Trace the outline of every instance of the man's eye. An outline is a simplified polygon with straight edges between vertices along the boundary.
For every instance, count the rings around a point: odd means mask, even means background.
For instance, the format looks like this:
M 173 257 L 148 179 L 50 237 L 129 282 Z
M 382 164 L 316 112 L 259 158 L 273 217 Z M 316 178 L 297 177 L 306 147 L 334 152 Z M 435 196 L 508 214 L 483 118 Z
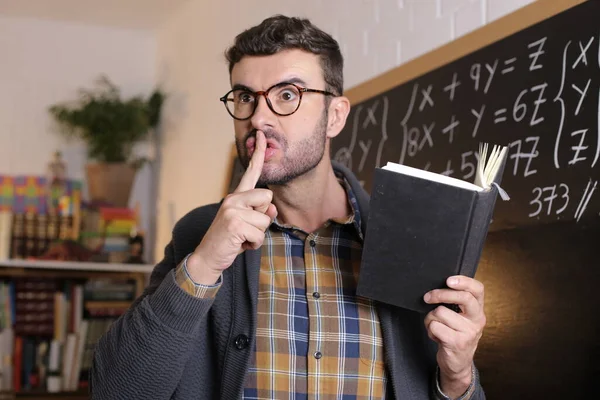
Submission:
M 243 93 L 238 96 L 239 102 L 244 103 L 252 102 L 253 98 L 253 96 L 249 93 Z
M 285 90 L 281 92 L 280 96 L 281 100 L 288 101 L 294 100 L 295 99 L 297 95 L 294 91 L 290 90 Z

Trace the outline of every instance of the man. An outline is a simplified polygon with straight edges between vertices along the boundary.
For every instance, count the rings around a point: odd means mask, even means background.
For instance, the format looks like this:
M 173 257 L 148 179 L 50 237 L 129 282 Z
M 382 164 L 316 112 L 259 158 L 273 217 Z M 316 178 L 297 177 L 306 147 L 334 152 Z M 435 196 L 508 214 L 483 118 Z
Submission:
M 330 141 L 343 129 L 350 106 L 343 94 L 342 59 L 337 42 L 305 20 L 276 16 L 240 34 L 227 53 L 232 90 L 221 98 L 234 121 L 237 150 L 246 170 L 237 189 L 220 203 L 195 209 L 177 223 L 163 259 L 155 268 L 148 289 L 98 342 L 90 384 L 93 399 L 268 399 L 325 398 L 364 399 L 485 398 L 472 359 L 485 322 L 482 284 L 466 277 L 449 278 L 449 289 L 423 294 L 429 303 L 457 303 L 463 312 L 458 313 L 442 306 L 425 316 L 355 296 L 355 290 L 368 211 L 368 197 L 351 172 L 329 160 Z

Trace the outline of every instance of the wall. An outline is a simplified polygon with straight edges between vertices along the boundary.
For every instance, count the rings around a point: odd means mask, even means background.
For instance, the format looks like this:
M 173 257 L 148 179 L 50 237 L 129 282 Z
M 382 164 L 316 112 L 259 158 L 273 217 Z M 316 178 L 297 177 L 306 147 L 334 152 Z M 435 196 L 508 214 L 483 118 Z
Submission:
M 156 43 L 154 34 L 149 31 L 140 31 L 80 25 L 73 23 L 21 18 L 0 16 L 0 174 L 43 174 L 54 150 L 62 150 L 68 165 L 68 173 L 71 178 L 84 179 L 85 149 L 82 144 L 74 142 L 68 143 L 59 135 L 47 111 L 47 107 L 52 103 L 74 100 L 80 87 L 92 87 L 96 78 L 103 72 L 114 82 L 121 87 L 123 96 L 149 93 L 156 80 Z M 142 207 L 143 221 L 146 229 L 151 214 L 148 205 L 148 195 L 150 179 L 149 169 L 143 169 L 137 178 L 131 199 L 133 204 L 138 201 Z
M 532 0 L 364 0 L 306 0 L 302 2 L 263 0 L 259 8 L 254 3 L 223 0 L 218 8 L 208 9 L 207 3 L 201 0 L 192 0 L 171 16 L 158 32 L 158 76 L 172 96 L 166 107 L 164 120 L 161 171 L 158 205 L 158 223 L 156 257 L 161 257 L 164 245 L 168 242 L 173 223 L 194 207 L 219 200 L 225 191 L 231 165 L 230 155 L 233 144 L 232 121 L 217 99 L 228 90 L 228 75 L 222 52 L 240 31 L 275 13 L 292 14 L 309 17 L 313 22 L 333 35 L 340 43 L 345 59 L 345 87 L 349 88 L 427 52 L 531 2 Z

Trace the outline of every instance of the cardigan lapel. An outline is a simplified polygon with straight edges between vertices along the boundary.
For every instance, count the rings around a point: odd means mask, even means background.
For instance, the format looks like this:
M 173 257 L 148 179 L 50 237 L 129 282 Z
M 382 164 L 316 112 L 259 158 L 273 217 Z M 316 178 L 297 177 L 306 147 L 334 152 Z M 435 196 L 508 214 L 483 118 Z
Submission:
M 412 311 L 400 309 L 380 303 L 376 303 L 377 310 L 382 331 L 386 366 L 390 383 L 388 387 L 393 389 L 393 393 L 389 393 L 387 399 L 424 399 L 429 398 L 429 388 L 433 371 L 427 360 L 431 359 L 435 360 L 435 350 L 430 345 L 422 342 L 429 339 L 424 334 L 423 316 Z
M 261 258 L 261 249 L 256 250 L 246 250 L 244 253 L 244 259 L 247 284 L 250 299 L 251 309 L 251 326 L 255 327 L 257 308 L 258 286 Z
M 252 349 L 254 349 L 257 317 L 258 280 L 260 264 L 260 250 L 247 250 L 236 258 L 232 266 L 225 271 L 224 279 L 231 279 L 232 284 L 231 301 L 232 326 L 228 329 L 230 335 L 225 352 L 222 374 L 223 378 L 222 382 L 221 395 L 226 388 L 234 393 L 242 394 L 246 373 L 249 367 Z M 239 335 L 246 335 L 250 341 L 244 349 L 235 349 L 232 345 Z
M 406 374 L 406 365 L 399 365 L 406 363 L 406 358 L 402 353 L 402 346 L 399 342 L 399 335 L 393 322 L 393 318 L 391 310 L 383 304 L 376 304 L 376 307 L 382 331 L 384 349 L 388 378 L 392 383 L 387 387 L 393 389 L 393 393 L 388 393 L 387 399 L 410 399 L 414 398 L 410 390 L 410 381 Z

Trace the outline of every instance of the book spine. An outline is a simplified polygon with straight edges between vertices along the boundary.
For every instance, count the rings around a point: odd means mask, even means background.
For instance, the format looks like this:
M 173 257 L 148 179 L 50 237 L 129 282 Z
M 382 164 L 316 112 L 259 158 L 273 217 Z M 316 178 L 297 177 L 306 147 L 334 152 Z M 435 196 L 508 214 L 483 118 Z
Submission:
M 474 217 L 476 210 L 478 202 L 478 194 L 474 192 L 471 198 L 470 209 L 468 216 L 468 220 L 461 243 L 462 247 L 460 253 L 461 256 L 457 258 L 457 263 L 454 270 L 456 275 L 464 275 L 464 266 L 466 255 L 468 252 L 469 246 L 473 232 Z
M 473 207 L 471 217 L 464 248 L 462 260 L 458 274 L 473 278 L 475 276 L 485 243 L 491 222 L 498 192 L 497 188 L 493 186 L 489 191 L 477 193 Z

